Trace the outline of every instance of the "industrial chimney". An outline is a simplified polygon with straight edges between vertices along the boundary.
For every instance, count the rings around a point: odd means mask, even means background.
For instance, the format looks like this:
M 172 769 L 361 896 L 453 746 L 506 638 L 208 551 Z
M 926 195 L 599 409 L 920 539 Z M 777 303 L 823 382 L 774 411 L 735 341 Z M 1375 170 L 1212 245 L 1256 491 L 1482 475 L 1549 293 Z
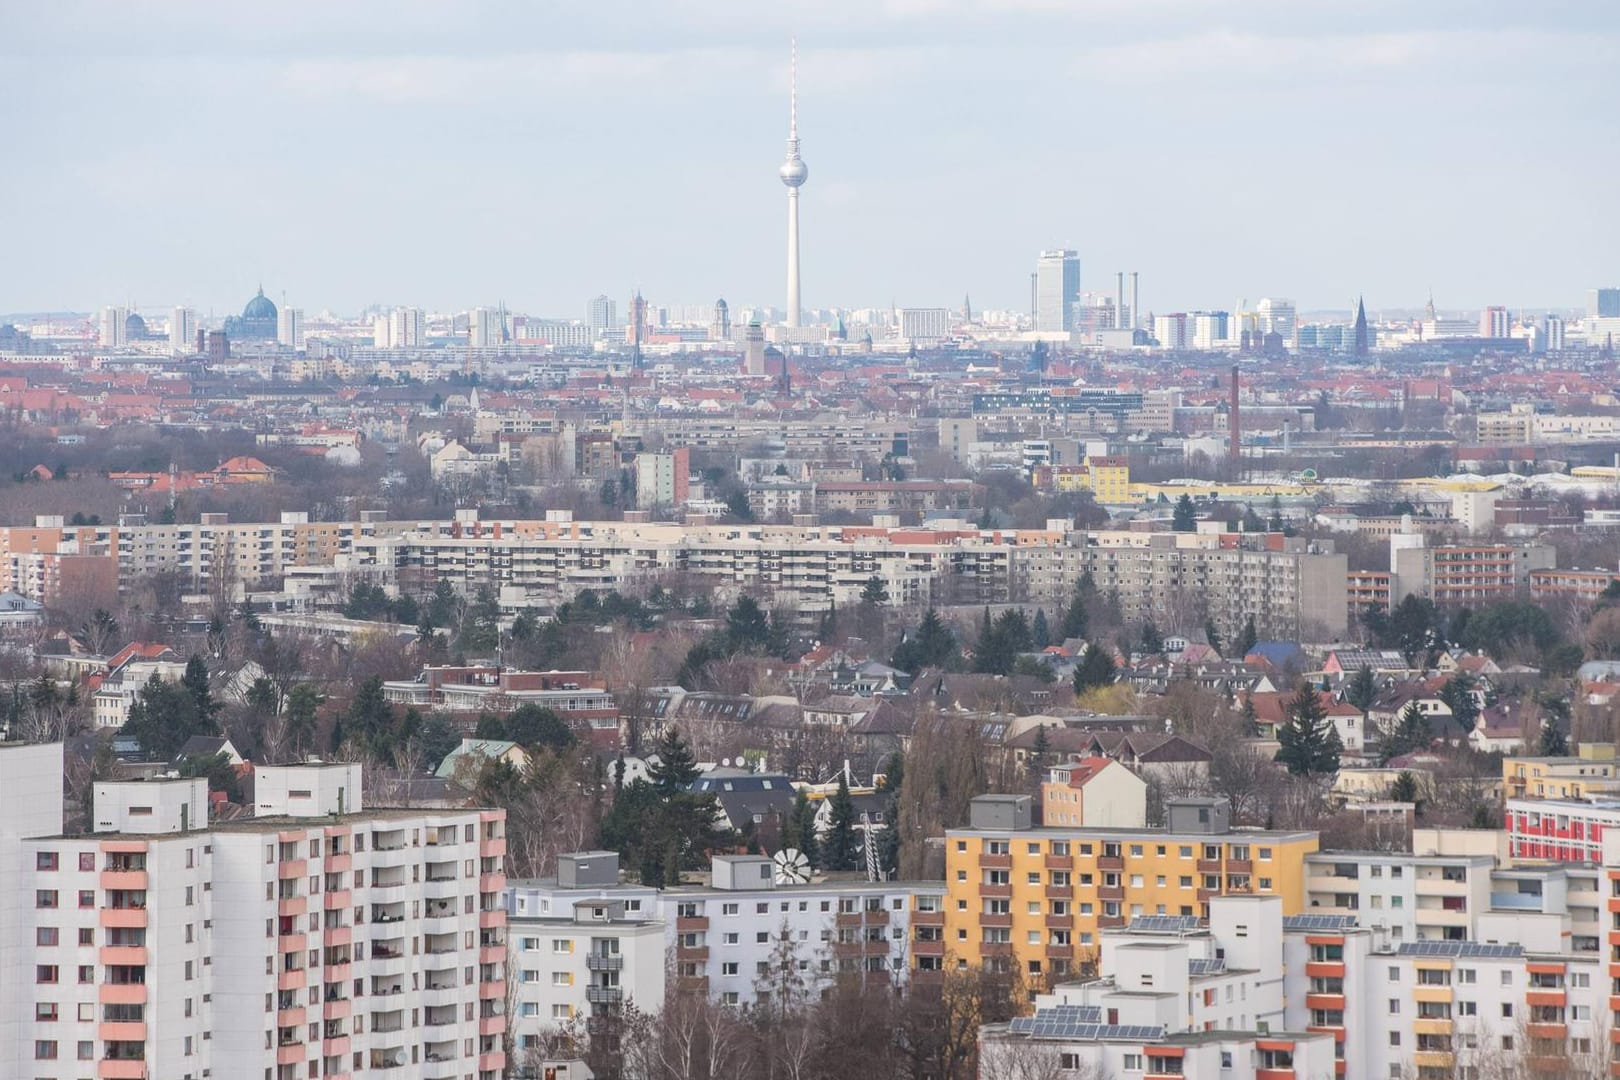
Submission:
M 1229 430 L 1229 460 L 1233 465 L 1235 474 L 1239 471 L 1241 460 L 1241 425 L 1239 409 L 1239 367 L 1234 364 L 1231 370 L 1228 416 Z M 1239 479 L 1238 475 L 1234 475 L 1234 479 Z
M 1131 280 L 1131 324 L 1133 328 L 1142 326 L 1142 322 L 1139 301 L 1139 272 L 1133 270 L 1130 274 Z

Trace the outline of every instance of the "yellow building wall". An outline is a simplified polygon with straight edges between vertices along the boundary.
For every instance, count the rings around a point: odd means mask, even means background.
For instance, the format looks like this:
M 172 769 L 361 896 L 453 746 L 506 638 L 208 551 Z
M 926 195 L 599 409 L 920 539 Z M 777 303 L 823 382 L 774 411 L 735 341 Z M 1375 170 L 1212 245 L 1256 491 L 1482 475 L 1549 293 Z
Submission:
M 945 945 L 950 962 L 971 967 L 1002 956 L 1014 959 L 1028 976 L 1075 970 L 1096 958 L 1101 929 L 1125 925 L 1134 914 L 1207 915 L 1207 898 L 1230 890 L 1280 896 L 1285 915 L 1305 911 L 1304 857 L 1319 848 L 1315 833 L 1230 833 L 1214 835 L 1171 835 L 1156 831 L 1105 831 L 1043 827 L 1003 834 L 963 830 L 946 834 Z M 985 949 L 985 929 L 1007 929 L 1008 947 Z M 1051 947 L 1052 931 L 1068 929 L 1068 947 Z M 1068 901 L 1068 919 L 1051 915 L 1053 901 Z M 1006 915 L 989 912 L 990 901 L 1007 901 Z M 1248 861 L 1233 859 L 1232 849 L 1248 847 Z M 1006 873 L 1006 887 L 992 883 L 991 874 Z M 1206 844 L 1219 849 L 1215 860 L 1204 859 Z M 1068 844 L 1069 855 L 1054 854 L 1053 844 Z M 1005 855 L 989 850 L 996 841 L 1008 846 Z M 1215 889 L 1206 889 L 1206 874 L 1218 878 Z M 1233 888 L 1246 874 L 1248 890 Z M 1058 882 L 1069 873 L 1067 892 Z

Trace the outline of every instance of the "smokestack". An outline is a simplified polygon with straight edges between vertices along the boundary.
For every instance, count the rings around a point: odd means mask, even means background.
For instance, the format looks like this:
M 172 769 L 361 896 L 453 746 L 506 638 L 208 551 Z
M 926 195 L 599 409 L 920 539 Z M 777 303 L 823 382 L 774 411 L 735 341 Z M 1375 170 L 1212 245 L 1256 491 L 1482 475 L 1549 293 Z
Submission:
M 1229 460 L 1235 467 L 1241 464 L 1241 427 L 1239 409 L 1239 367 L 1234 364 L 1231 370 L 1229 405 Z
M 1124 320 L 1124 302 L 1125 294 L 1124 283 L 1125 273 L 1121 270 L 1117 275 L 1117 293 L 1115 314 L 1116 318 L 1116 328 L 1126 328 Z
M 1038 275 L 1035 271 L 1030 274 L 1031 295 L 1030 312 L 1032 329 L 1038 328 L 1038 306 L 1037 299 L 1038 293 L 1037 289 Z
M 1142 322 L 1139 303 L 1139 272 L 1133 270 L 1130 275 L 1131 279 L 1131 324 L 1133 328 L 1142 326 Z

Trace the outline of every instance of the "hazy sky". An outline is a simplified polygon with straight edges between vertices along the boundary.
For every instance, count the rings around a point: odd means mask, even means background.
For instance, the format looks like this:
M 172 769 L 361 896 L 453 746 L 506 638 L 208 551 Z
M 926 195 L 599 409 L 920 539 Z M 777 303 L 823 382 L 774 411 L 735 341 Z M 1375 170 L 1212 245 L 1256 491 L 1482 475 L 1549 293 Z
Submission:
M 800 35 L 800 125 L 810 177 L 801 197 L 805 305 L 875 305 L 1028 306 L 1028 274 L 1041 247 L 1070 245 L 1082 251 L 1084 288 L 1110 288 L 1115 269 L 1141 270 L 1145 309 L 1228 307 L 1240 297 L 1293 296 L 1302 308 L 1341 307 L 1363 289 L 1371 308 L 1421 304 L 1430 285 L 1444 307 L 1580 305 L 1586 287 L 1620 282 L 1620 5 L 1609 0 L 810 0 L 548 0 L 544 2 L 88 3 L 0 4 L 0 213 L 7 256 L 0 265 L 0 311 L 185 303 L 221 313 L 239 307 L 257 284 L 309 312 L 404 302 L 444 311 L 504 300 L 514 310 L 581 317 L 587 296 L 641 289 L 653 303 L 783 303 L 785 192 L 774 174 L 785 148 L 789 35 Z

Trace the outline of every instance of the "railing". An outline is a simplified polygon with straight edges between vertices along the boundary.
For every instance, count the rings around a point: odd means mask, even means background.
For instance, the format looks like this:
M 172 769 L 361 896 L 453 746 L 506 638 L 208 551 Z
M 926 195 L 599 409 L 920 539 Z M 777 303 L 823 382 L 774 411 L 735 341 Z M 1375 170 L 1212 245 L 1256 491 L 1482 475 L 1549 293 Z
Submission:
M 586 959 L 588 970 L 597 971 L 617 971 L 623 969 L 623 956 L 617 953 L 611 954 L 591 952 L 587 954 Z

